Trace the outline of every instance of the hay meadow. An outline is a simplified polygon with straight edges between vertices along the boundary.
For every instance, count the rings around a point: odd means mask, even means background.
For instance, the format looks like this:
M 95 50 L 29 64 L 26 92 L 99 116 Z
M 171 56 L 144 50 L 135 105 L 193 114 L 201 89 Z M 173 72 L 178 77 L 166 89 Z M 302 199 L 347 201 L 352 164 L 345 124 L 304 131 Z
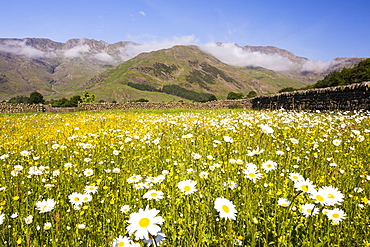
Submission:
M 0 114 L 0 246 L 208 246 L 370 246 L 370 169 L 369 165 L 370 113 L 366 111 L 340 112 L 247 111 L 241 110 L 198 111 L 173 110 L 168 112 L 146 111 L 46 114 Z

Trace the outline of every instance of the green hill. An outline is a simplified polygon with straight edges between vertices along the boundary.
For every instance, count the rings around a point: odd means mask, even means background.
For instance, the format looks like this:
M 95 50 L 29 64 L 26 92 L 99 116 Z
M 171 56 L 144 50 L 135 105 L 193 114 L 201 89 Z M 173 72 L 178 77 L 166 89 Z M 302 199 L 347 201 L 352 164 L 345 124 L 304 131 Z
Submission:
M 171 48 L 147 53 L 143 53 L 113 68 L 109 69 L 88 81 L 84 86 L 84 89 L 97 95 L 98 97 L 108 101 L 114 100 L 119 101 L 125 101 L 139 98 L 145 98 L 151 101 L 167 101 L 171 95 L 176 96 L 173 100 L 180 98 L 187 100 L 191 100 L 202 101 L 213 95 L 218 99 L 226 99 L 228 92 L 240 92 L 245 95 L 250 91 L 255 91 L 259 94 L 273 93 L 284 87 L 301 87 L 305 85 L 302 82 L 285 77 L 273 71 L 261 68 L 247 68 L 230 66 L 221 62 L 212 56 L 199 50 L 196 46 L 175 46 Z

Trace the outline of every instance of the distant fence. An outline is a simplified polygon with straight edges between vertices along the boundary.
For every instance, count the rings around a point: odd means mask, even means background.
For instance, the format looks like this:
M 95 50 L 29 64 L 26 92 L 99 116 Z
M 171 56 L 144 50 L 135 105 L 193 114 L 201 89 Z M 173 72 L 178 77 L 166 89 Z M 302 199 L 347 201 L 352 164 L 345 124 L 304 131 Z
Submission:
M 165 103 L 143 102 L 111 103 L 82 103 L 75 107 L 66 108 L 54 107 L 50 105 L 34 104 L 20 104 L 0 103 L 0 113 L 44 112 L 50 112 L 54 113 L 63 112 L 86 111 L 127 110 L 150 109 L 162 110 L 183 108 L 181 109 L 207 110 L 240 108 L 247 109 L 271 109 L 271 110 L 283 108 L 287 110 L 359 110 L 361 109 L 370 110 L 370 82 L 363 82 L 365 83 L 353 84 L 346 86 L 342 86 L 318 89 L 313 89 L 302 91 L 289 92 L 277 94 L 259 96 L 251 99 L 231 100 L 221 100 L 202 103 L 196 102 L 169 102 Z

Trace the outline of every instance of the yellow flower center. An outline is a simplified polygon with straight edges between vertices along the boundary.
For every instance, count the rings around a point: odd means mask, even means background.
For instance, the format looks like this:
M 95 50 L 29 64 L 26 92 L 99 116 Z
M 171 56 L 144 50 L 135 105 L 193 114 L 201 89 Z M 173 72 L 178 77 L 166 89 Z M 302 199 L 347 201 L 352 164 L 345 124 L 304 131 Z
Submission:
M 158 194 L 154 192 L 154 193 L 149 194 L 153 197 L 156 197 L 157 195 Z
M 256 176 L 255 173 L 249 173 L 250 178 L 251 177 L 255 177 Z
M 312 213 L 312 209 L 307 209 L 308 214 L 309 213 Z
M 334 199 L 335 198 L 333 194 L 328 194 L 328 198 Z
M 119 242 L 118 245 L 120 247 L 124 246 L 124 242 Z
M 318 201 L 324 201 L 324 199 L 321 195 L 317 195 L 316 198 Z
M 335 213 L 331 216 L 334 218 L 339 218 L 341 216 L 339 214 Z
M 186 191 L 190 191 L 191 189 L 191 187 L 189 186 L 185 186 L 184 189 Z
M 222 209 L 225 213 L 229 213 L 230 210 L 228 206 L 224 205 L 223 204 Z
M 303 191 L 307 192 L 309 190 L 307 185 L 302 185 L 301 188 Z
M 273 166 L 271 164 L 267 164 L 267 168 L 271 168 Z
M 79 201 L 79 197 L 76 197 L 72 200 L 76 201 Z
M 142 227 L 148 227 L 150 223 L 150 220 L 147 218 L 142 218 L 139 222 L 139 226 Z
M 298 176 L 293 176 L 293 179 L 298 179 Z

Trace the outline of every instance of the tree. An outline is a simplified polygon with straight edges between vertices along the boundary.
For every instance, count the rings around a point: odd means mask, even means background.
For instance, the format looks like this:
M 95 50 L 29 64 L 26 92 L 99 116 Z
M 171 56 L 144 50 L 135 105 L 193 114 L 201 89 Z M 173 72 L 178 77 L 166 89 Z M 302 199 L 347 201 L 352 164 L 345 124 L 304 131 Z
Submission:
M 30 95 L 28 103 L 33 104 L 41 104 L 45 103 L 45 101 L 42 94 L 36 91 L 34 93 L 33 91 Z
M 90 94 L 86 91 L 85 90 L 84 95 L 82 98 L 82 102 L 85 103 L 91 103 L 95 101 L 96 96 L 94 94 Z
M 241 93 L 230 92 L 227 97 L 227 99 L 231 100 L 238 99 L 243 99 L 244 97 L 245 96 Z
M 255 91 L 251 91 L 247 94 L 247 98 L 253 98 L 257 96 L 257 93 Z

